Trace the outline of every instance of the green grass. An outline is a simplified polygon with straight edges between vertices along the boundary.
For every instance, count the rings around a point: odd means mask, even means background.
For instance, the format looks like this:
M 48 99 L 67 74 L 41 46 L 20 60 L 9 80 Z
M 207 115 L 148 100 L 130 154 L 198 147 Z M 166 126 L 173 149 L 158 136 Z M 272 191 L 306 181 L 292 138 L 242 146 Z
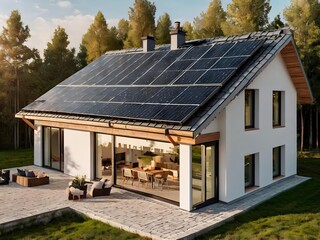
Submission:
M 33 153 L 33 149 L 19 149 L 21 150 L 16 150 L 0 151 L 0 169 L 3 169 L 17 167 L 31 165 L 33 165 L 33 160 L 34 156 Z
M 99 221 L 93 220 L 75 213 L 71 213 L 60 217 L 53 220 L 47 225 L 35 225 L 35 226 L 15 231 L 6 235 L 0 236 L 0 239 L 13 240 L 20 239 L 29 240 L 68 240 L 84 240 L 88 239 L 103 240 L 108 240 L 119 239 L 124 240 L 128 239 L 132 240 L 139 239 L 147 239 L 140 236 L 136 234 L 130 233 L 117 228 L 112 227 Z
M 237 216 L 234 221 L 230 222 L 199 237 L 196 239 L 311 239 L 320 239 L 320 154 L 299 154 L 298 167 L 298 175 L 313 177 L 312 179 L 294 188 L 283 193 L 251 210 L 244 214 Z

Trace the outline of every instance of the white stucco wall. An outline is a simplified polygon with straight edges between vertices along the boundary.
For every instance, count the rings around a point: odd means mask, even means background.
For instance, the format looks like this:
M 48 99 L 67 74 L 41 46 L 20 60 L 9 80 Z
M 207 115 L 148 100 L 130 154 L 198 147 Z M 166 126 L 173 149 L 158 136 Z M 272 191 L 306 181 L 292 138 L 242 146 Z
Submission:
M 219 154 L 219 197 L 221 201 L 229 202 L 245 194 L 244 177 L 244 155 L 256 154 L 256 169 L 255 184 L 261 187 L 263 187 L 274 182 L 272 174 L 272 151 L 274 147 L 285 146 L 283 154 L 284 160 L 281 165 L 282 169 L 282 174 L 286 177 L 296 174 L 296 105 L 297 101 L 295 88 L 288 74 L 282 59 L 279 54 L 247 88 L 258 90 L 258 99 L 256 102 L 258 109 L 257 113 L 258 125 L 258 129 L 246 131 L 244 125 L 244 91 L 237 96 L 226 108 L 202 133 L 206 133 L 220 131 Z M 273 128 L 272 117 L 272 103 L 273 91 L 284 91 L 284 127 L 277 128 Z
M 92 151 L 94 151 L 93 140 L 93 133 L 75 130 L 65 129 L 64 132 L 64 173 L 73 176 L 79 176 L 86 175 L 87 179 L 92 179 L 94 170 L 93 167 L 93 155 Z
M 34 165 L 39 166 L 43 166 L 43 155 L 42 134 L 42 126 L 35 123 L 36 130 L 34 130 Z

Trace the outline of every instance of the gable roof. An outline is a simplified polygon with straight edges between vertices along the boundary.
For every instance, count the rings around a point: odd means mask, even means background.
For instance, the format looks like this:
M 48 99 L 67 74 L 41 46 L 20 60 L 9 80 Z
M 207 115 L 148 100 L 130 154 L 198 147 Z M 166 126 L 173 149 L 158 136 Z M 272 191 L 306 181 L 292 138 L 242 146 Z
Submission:
M 139 49 L 107 53 L 83 69 L 73 75 L 21 110 L 16 116 L 31 119 L 53 118 L 57 121 L 71 119 L 92 122 L 102 122 L 130 126 L 141 126 L 182 131 L 191 131 L 195 137 L 260 73 L 277 54 L 281 53 L 293 82 L 297 89 L 298 103 L 312 103 L 313 98 L 290 31 L 285 29 L 275 31 L 251 33 L 251 34 L 214 39 L 191 41 L 178 50 L 170 51 L 169 46 L 162 46 L 151 52 L 143 52 Z

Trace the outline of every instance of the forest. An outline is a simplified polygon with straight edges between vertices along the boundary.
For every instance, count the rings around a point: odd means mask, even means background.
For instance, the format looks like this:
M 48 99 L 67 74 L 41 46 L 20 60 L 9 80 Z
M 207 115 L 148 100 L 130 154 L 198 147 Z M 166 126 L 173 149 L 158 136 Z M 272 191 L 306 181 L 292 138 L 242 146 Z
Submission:
M 170 29 L 173 23 L 171 17 L 168 13 L 164 13 L 156 20 L 156 5 L 148 0 L 135 0 L 132 6 L 128 11 L 128 18 L 120 19 L 116 27 L 109 27 L 104 15 L 99 11 L 96 15 L 93 22 L 82 37 L 82 42 L 77 50 L 69 47 L 68 33 L 61 26 L 57 26 L 53 33 L 52 38 L 43 51 L 43 58 L 39 53 L 39 49 L 31 49 L 25 44 L 31 36 L 29 27 L 23 23 L 23 17 L 17 10 L 13 10 L 5 25 L 0 33 L 0 149 L 15 149 L 33 147 L 33 130 L 21 121 L 15 118 L 15 113 L 56 85 L 84 67 L 108 51 L 141 47 L 141 36 L 154 35 L 158 45 L 170 43 Z M 186 33 L 187 40 L 206 38 L 212 38 L 261 31 L 265 31 L 288 27 L 292 30 L 298 51 L 311 87 L 314 98 L 314 105 L 297 106 L 298 127 L 297 132 L 297 144 L 299 150 L 319 150 L 319 143 L 320 47 L 320 2 L 316 0 L 292 0 L 289 6 L 283 10 L 283 20 L 278 14 L 272 21 L 268 18 L 272 7 L 269 0 L 232 0 L 224 10 L 220 0 L 211 0 L 206 10 L 189 22 L 182 23 L 183 29 Z

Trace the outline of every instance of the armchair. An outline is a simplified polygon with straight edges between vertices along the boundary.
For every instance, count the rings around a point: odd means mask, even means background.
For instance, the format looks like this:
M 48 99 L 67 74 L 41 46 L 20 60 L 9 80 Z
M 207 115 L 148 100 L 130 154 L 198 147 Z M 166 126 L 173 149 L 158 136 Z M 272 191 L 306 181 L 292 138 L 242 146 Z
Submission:
M 3 170 L 5 171 L 1 171 L 0 181 L 0 185 L 8 185 L 10 180 L 10 170 Z

